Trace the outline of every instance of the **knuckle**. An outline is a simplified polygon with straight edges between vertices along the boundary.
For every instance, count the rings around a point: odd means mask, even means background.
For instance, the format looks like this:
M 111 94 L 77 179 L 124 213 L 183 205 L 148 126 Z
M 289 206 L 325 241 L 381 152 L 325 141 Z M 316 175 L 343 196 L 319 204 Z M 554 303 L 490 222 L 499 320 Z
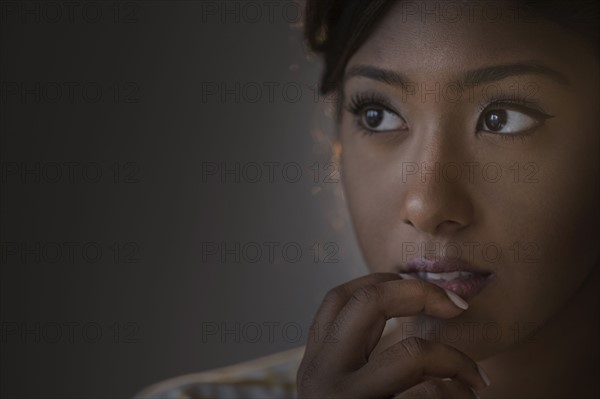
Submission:
M 325 333 L 323 341 L 325 343 L 337 343 L 339 339 L 338 340 L 339 330 L 340 332 L 339 324 L 335 321 L 326 324 L 324 331 Z
M 390 346 L 383 351 L 379 353 L 376 357 L 380 357 L 388 361 L 396 361 L 406 356 L 407 350 L 405 346 L 403 341 L 399 341 Z
M 335 328 L 337 323 L 335 321 L 331 321 L 323 320 L 324 321 L 315 320 L 311 325 L 309 331 L 309 337 L 316 342 L 320 342 L 320 338 L 328 333 L 330 330 Z
M 368 303 L 372 301 L 378 301 L 382 294 L 380 290 L 376 284 L 370 284 L 357 289 L 354 291 L 351 297 L 353 301 L 363 303 Z
M 401 341 L 401 344 L 405 352 L 406 356 L 414 359 L 422 357 L 424 355 L 426 344 L 426 340 L 418 337 L 410 337 Z
M 348 298 L 348 294 L 344 286 L 338 286 L 329 290 L 324 297 L 323 302 L 325 304 L 329 304 L 333 305 L 345 302 Z

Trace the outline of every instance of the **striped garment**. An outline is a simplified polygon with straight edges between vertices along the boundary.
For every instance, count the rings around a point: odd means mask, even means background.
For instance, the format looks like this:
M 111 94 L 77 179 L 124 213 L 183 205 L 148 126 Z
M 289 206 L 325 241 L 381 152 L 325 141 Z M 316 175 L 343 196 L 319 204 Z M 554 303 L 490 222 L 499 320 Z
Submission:
M 135 395 L 133 399 L 203 399 L 207 398 L 246 399 L 271 399 L 296 398 L 296 374 L 303 355 L 305 347 L 300 347 L 221 368 L 177 377 L 154 384 Z

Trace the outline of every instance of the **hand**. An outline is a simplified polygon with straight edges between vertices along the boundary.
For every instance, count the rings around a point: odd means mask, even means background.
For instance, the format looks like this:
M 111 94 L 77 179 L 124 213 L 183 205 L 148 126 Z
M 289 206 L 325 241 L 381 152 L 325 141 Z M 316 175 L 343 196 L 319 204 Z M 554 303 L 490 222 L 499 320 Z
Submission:
M 408 338 L 394 344 L 379 353 L 372 353 L 381 336 L 387 320 L 393 317 L 404 317 L 422 313 L 435 317 L 447 319 L 458 316 L 468 305 L 457 296 L 439 287 L 421 280 L 406 280 L 393 273 L 374 273 L 348 282 L 329 291 L 322 302 L 311 327 L 311 337 L 315 337 L 314 331 L 329 325 L 322 337 L 309 340 L 297 376 L 298 398 L 477 398 L 475 391 L 487 387 L 487 378 L 480 373 L 478 365 L 467 355 L 453 347 L 415 337 Z

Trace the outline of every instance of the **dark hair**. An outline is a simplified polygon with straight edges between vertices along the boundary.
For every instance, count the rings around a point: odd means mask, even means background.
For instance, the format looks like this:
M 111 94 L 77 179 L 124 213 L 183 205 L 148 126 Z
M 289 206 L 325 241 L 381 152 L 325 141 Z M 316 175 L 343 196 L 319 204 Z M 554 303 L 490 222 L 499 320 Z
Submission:
M 394 3 L 398 0 L 306 0 L 305 33 L 305 38 L 310 48 L 315 52 L 323 56 L 325 64 L 325 69 L 321 79 L 320 92 L 324 94 L 340 89 L 341 80 L 347 62 L 368 37 L 378 23 Z M 588 38 L 598 49 L 599 37 L 599 8 L 597 0 L 520 0 L 512 3 L 530 17 L 549 19 Z

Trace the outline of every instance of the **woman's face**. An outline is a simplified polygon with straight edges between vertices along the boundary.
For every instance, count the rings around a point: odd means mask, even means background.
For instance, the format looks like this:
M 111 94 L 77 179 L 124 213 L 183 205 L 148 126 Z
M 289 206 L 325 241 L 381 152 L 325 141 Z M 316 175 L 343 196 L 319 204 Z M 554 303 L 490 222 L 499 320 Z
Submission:
M 435 261 L 443 257 L 467 262 L 486 275 L 485 287 L 468 299 L 471 308 L 458 318 L 447 322 L 421 319 L 403 332 L 452 344 L 480 359 L 518 342 L 557 313 L 590 274 L 598 260 L 599 176 L 598 56 L 593 46 L 569 31 L 547 22 L 531 20 L 530 15 L 517 14 L 506 4 L 486 9 L 485 2 L 470 11 L 446 7 L 447 2 L 398 2 L 390 11 L 346 65 L 342 102 L 344 107 L 339 125 L 342 148 L 342 176 L 355 230 L 369 268 L 373 271 L 391 272 L 406 271 L 412 260 L 422 258 Z

